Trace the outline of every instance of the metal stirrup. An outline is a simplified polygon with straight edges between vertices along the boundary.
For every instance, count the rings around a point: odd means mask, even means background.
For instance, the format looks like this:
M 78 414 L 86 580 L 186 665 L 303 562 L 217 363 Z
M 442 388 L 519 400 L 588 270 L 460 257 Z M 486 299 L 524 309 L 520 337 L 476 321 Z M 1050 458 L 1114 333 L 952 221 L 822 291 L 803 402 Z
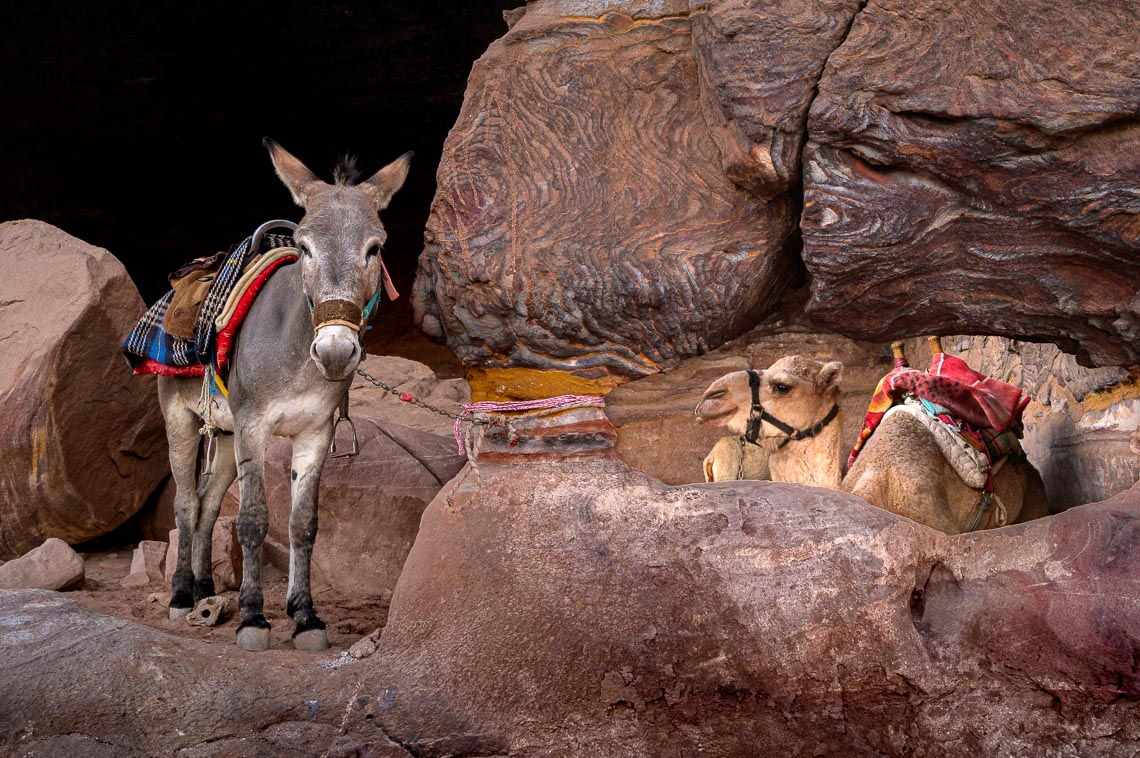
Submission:
M 349 416 L 349 394 L 346 389 L 344 397 L 338 409 L 339 416 L 334 423 L 333 435 L 330 447 L 329 455 L 333 458 L 339 458 L 352 457 L 358 455 L 359 451 L 357 434 L 354 422 Z M 342 422 L 347 422 L 350 428 L 352 436 L 352 445 L 349 451 L 338 451 L 336 441 L 336 433 L 337 429 Z

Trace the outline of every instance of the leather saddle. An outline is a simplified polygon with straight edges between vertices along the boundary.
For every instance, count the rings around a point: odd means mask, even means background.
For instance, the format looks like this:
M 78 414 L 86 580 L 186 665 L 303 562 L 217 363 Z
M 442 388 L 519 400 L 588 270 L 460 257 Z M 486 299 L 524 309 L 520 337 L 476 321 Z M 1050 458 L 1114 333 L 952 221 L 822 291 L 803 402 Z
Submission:
M 196 259 L 184 265 L 169 275 L 168 279 L 174 291 L 174 295 L 163 317 L 163 329 L 174 337 L 189 341 L 195 339 L 197 321 L 201 308 L 218 273 L 227 256 L 223 251 L 213 255 Z

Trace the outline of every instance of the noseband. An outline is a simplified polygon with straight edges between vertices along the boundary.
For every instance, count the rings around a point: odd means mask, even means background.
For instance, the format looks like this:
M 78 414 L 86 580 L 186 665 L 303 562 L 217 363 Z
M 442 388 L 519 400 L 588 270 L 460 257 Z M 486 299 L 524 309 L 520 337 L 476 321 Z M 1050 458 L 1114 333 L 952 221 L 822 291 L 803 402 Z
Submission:
M 749 369 L 747 373 L 752 396 L 752 404 L 744 438 L 748 442 L 754 445 L 758 445 L 762 424 L 766 421 L 780 431 L 787 435 L 777 448 L 781 449 L 791 442 L 811 438 L 817 435 L 838 416 L 838 405 L 834 405 L 823 419 L 807 429 L 799 430 L 773 416 L 762 407 L 759 396 L 760 382 L 760 376 L 759 372 Z

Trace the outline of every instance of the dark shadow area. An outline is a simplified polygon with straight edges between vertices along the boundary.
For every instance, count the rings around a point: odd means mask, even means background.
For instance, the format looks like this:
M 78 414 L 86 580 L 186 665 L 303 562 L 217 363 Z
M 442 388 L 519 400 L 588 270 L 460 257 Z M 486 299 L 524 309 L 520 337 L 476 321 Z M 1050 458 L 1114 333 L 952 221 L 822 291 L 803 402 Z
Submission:
M 0 86 L 5 102 L 0 133 L 0 221 L 36 217 L 111 251 L 124 262 L 149 304 L 167 289 L 165 274 L 188 259 L 230 247 L 268 218 L 299 219 L 299 212 L 277 180 L 259 140 L 269 134 L 325 178 L 339 154 L 351 151 L 367 175 L 407 150 L 416 151 L 411 177 L 383 216 L 391 238 L 385 255 L 400 291 L 409 292 L 430 203 L 442 144 L 458 113 L 471 65 L 493 40 L 507 32 L 501 11 L 520 4 L 519 0 L 334 2 L 70 3 L 46 0 L 8 4 L 0 31 Z M 411 327 L 406 296 L 382 331 L 397 339 Z

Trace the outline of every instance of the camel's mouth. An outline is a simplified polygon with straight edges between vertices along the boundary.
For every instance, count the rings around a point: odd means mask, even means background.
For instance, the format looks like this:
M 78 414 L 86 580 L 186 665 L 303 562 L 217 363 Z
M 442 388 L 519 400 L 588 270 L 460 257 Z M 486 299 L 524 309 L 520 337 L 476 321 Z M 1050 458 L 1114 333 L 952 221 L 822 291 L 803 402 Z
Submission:
M 715 426 L 724 426 L 735 412 L 731 409 L 724 409 L 720 410 L 708 407 L 710 401 L 702 400 L 694 410 L 694 414 L 698 422 L 704 424 L 711 424 Z

